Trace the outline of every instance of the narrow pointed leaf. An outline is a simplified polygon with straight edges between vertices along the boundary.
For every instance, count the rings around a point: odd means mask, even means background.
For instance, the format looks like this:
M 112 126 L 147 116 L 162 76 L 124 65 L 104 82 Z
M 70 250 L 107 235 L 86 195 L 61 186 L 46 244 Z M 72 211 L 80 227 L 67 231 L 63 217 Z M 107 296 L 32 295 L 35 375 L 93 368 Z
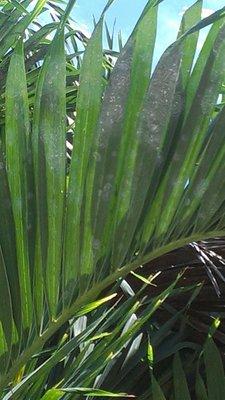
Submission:
M 197 372 L 195 388 L 196 398 L 198 400 L 208 400 L 207 392 L 205 386 L 204 382 L 199 372 L 199 371 Z
M 173 369 L 174 389 L 175 399 L 177 400 L 181 399 L 186 400 L 191 400 L 191 398 L 189 392 L 185 375 L 182 364 L 180 359 L 179 354 L 176 354 L 174 358 Z
M 56 316 L 59 297 L 59 281 L 61 273 L 61 268 L 63 237 L 63 226 L 65 191 L 65 170 L 66 166 L 65 145 L 65 90 L 66 66 L 64 44 L 64 34 L 63 29 L 57 32 L 51 47 L 50 53 L 47 57 L 42 68 L 37 86 L 34 115 L 33 140 L 33 149 L 36 184 L 36 194 L 38 209 L 37 245 L 36 262 L 39 267 L 42 265 L 45 279 L 48 301 L 51 313 Z
M 158 383 L 154 377 L 153 375 L 152 377 L 152 396 L 153 400 L 166 400 L 166 399 Z
M 142 247 L 149 240 L 155 228 L 156 223 L 160 217 L 161 211 L 162 198 L 165 191 L 165 183 L 163 179 L 160 180 L 163 169 L 168 167 L 168 165 L 171 148 L 175 135 L 177 124 L 183 108 L 183 89 L 181 83 L 181 76 L 182 46 L 176 43 L 168 48 L 162 56 L 155 70 L 151 80 L 149 90 L 146 99 L 142 118 L 139 126 L 140 136 L 143 135 L 141 144 L 143 156 L 142 163 L 138 162 L 139 176 L 146 167 L 145 186 L 143 181 L 137 180 L 138 189 L 143 191 L 141 185 L 145 187 L 148 181 L 149 186 L 146 201 L 150 211 L 146 215 L 143 227 L 142 240 Z M 159 181 L 162 184 L 158 187 Z M 156 195 L 154 202 L 152 201 Z M 156 196 L 157 187 L 158 191 Z
M 157 7 L 150 7 L 136 28 L 133 39 L 133 51 L 131 73 L 131 80 L 124 118 L 123 134 L 120 146 L 120 152 L 118 162 L 117 178 L 118 192 L 117 203 L 115 213 L 115 239 L 112 257 L 112 264 L 119 265 L 123 261 L 128 247 L 132 239 L 132 234 L 134 231 L 143 206 L 143 202 L 145 197 L 144 193 L 140 192 L 140 188 L 137 184 L 137 180 L 142 178 L 139 174 L 138 168 L 141 164 L 140 155 L 142 151 L 142 146 L 140 145 L 141 137 L 138 125 L 140 117 L 143 112 L 143 105 L 148 86 L 152 63 L 156 36 L 157 20 Z M 126 162 L 127 169 L 123 169 Z M 142 182 L 143 188 L 146 182 Z
M 204 357 L 206 372 L 207 381 L 208 399 L 211 400 L 222 400 L 224 396 L 225 390 L 225 378 L 223 365 L 221 357 L 217 348 L 213 340 L 209 338 L 206 343 L 204 351 Z
M 22 328 L 21 309 L 21 296 L 19 282 L 19 273 L 17 267 L 16 241 L 15 232 L 15 227 L 12 209 L 12 204 L 10 194 L 4 157 L 1 144 L 0 157 L 0 183 L 1 187 L 0 194 L 0 242 L 6 270 L 7 272 L 7 278 L 9 283 L 11 299 L 12 303 L 13 313 L 14 320 L 17 327 L 18 332 L 20 333 Z
M 84 57 L 80 79 L 80 89 L 78 94 L 77 107 L 77 111 L 76 130 L 74 142 L 74 149 L 72 157 L 67 203 L 66 233 L 65 244 L 65 285 L 76 283 L 78 274 L 88 274 L 91 266 L 91 260 L 92 256 L 89 243 L 91 239 L 89 209 L 86 215 L 86 223 L 82 226 L 85 230 L 84 237 L 84 244 L 81 240 L 83 235 L 82 227 L 81 214 L 84 200 L 84 193 L 86 174 L 93 138 L 99 114 L 102 92 L 102 19 L 96 27 L 91 39 L 89 41 Z M 84 246 L 83 255 L 81 259 L 81 252 L 82 244 Z M 82 266 L 82 271 L 80 271 L 81 261 L 83 261 Z M 86 199 L 88 204 L 88 200 L 89 192 Z M 91 191 L 92 187 L 86 188 Z M 89 208 L 89 203 L 86 207 Z M 95 61 L 93 64 L 93 57 Z
M 197 32 L 191 35 L 187 36 L 183 43 L 183 49 L 182 72 L 182 83 L 184 87 L 186 86 L 191 70 L 196 50 L 199 34 L 198 30 Z M 178 36 L 178 38 L 190 29 L 194 25 L 201 20 L 202 0 L 197 0 L 191 7 L 186 10 L 182 18 L 181 24 Z
M 20 41 L 17 46 L 12 57 L 7 77 L 6 92 L 6 159 L 13 214 L 16 231 L 16 243 L 18 270 L 21 294 L 23 322 L 24 329 L 31 325 L 32 315 L 31 277 L 31 272 L 29 262 L 29 253 L 27 229 L 28 223 L 28 194 L 27 159 L 28 155 L 27 148 L 27 143 L 29 132 L 29 125 L 28 102 L 26 80 L 22 41 Z

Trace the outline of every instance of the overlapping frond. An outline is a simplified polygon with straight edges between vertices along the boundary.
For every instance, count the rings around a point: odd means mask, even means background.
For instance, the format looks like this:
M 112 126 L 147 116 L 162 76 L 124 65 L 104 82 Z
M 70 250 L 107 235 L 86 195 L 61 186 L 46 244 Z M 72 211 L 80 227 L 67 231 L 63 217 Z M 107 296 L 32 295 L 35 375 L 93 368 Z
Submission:
M 128 41 L 122 50 L 108 81 L 103 67 L 108 60 L 103 56 L 102 41 L 102 26 L 105 12 L 113 1 L 108 2 L 87 46 L 79 75 L 79 91 L 66 83 L 75 84 L 79 62 L 75 67 L 65 52 L 65 26 L 75 0 L 68 1 L 65 12 L 58 11 L 60 20 L 41 28 L 23 42 L 23 37 L 33 20 L 44 8 L 46 1 L 39 0 L 32 11 L 26 11 L 29 2 L 7 2 L 1 10 L 0 18 L 3 28 L 0 32 L 0 67 L 3 78 L 2 93 L 0 182 L 2 189 L 0 218 L 0 272 L 4 293 L 0 298 L 1 390 L 10 385 L 27 362 L 26 374 L 34 369 L 35 362 L 31 359 L 57 331 L 84 307 L 98 298 L 99 294 L 117 279 L 124 276 L 141 264 L 187 243 L 211 237 L 225 235 L 224 145 L 224 121 L 225 111 L 222 106 L 215 115 L 215 108 L 225 77 L 225 33 L 224 8 L 199 23 L 202 2 L 198 0 L 184 15 L 177 40 L 165 51 L 155 69 L 151 72 L 157 25 L 158 1 L 149 1 Z M 74 135 L 70 166 L 66 161 L 67 118 L 72 113 Z M 203 47 L 194 65 L 199 28 L 212 25 Z M 48 41 L 45 37 L 54 30 L 56 35 Z M 69 28 L 66 33 L 74 39 L 75 34 Z M 39 62 L 37 69 L 31 67 Z

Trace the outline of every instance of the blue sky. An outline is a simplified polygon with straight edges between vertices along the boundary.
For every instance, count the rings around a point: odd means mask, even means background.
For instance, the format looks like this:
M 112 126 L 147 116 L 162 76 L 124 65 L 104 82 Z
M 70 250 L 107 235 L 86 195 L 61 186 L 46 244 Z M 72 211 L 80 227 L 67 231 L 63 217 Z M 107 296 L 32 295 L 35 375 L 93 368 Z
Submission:
M 181 17 L 184 10 L 195 2 L 194 0 L 164 0 L 159 7 L 159 20 L 156 52 L 158 57 L 167 46 L 175 40 Z M 111 28 L 115 19 L 116 19 L 116 32 L 121 29 L 124 41 L 127 39 L 147 1 L 148 0 L 115 0 L 115 3 L 112 5 L 107 13 L 106 20 Z M 91 32 L 93 25 L 93 14 L 97 20 L 106 3 L 106 0 L 77 0 L 75 8 L 73 12 L 73 17 L 81 29 Z M 207 16 L 211 12 L 223 7 L 225 4 L 225 0 L 204 0 L 203 4 L 203 16 Z M 200 48 L 204 40 L 206 32 L 202 32 L 199 41 L 199 48 Z

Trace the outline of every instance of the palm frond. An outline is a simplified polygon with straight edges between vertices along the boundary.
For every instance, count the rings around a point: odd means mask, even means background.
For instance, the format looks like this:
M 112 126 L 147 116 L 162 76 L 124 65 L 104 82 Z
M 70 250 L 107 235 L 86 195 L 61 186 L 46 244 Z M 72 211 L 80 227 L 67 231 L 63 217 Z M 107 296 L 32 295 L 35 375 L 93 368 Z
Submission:
M 152 74 L 151 70 L 157 25 L 157 1 L 149 1 L 128 41 L 122 50 L 108 80 L 103 67 L 102 32 L 104 13 L 113 1 L 108 2 L 87 44 L 80 72 L 65 52 L 65 29 L 74 1 L 69 1 L 60 16 L 59 21 L 33 32 L 24 44 L 22 39 L 31 23 L 44 9 L 46 1 L 40 0 L 30 12 L 24 12 L 28 5 L 26 1 L 22 3 L 22 8 L 8 2 L 1 9 L 2 26 L 0 52 L 2 73 L 6 83 L 2 85 L 1 146 L 1 160 L 0 179 L 4 191 L 1 195 L 2 205 L 7 204 L 7 212 L 0 210 L 1 275 L 7 301 L 1 296 L 1 311 L 0 340 L 4 365 L 0 381 L 0 391 L 9 390 L 5 398 L 10 398 L 11 388 L 19 377 L 26 376 L 15 390 L 19 393 L 25 383 L 36 378 L 39 368 L 33 358 L 57 332 L 73 318 L 95 307 L 102 292 L 115 282 L 143 264 L 191 242 L 225 236 L 225 193 L 223 188 L 224 176 L 224 107 L 215 115 L 215 106 L 223 84 L 225 68 L 225 35 L 224 8 L 198 23 L 201 7 L 200 0 L 185 14 L 178 39 L 165 51 Z M 91 388 L 91 382 L 106 364 L 110 353 L 99 346 L 91 356 L 82 359 L 82 371 L 79 356 L 75 361 L 77 375 L 72 387 L 82 387 Z M 105 337 L 105 346 L 114 354 L 134 335 L 169 295 L 175 282 L 147 306 L 141 317 L 121 336 L 111 343 L 109 338 Z M 193 67 L 197 41 L 197 31 L 209 24 L 213 24 L 202 50 Z M 66 159 L 66 121 L 71 116 L 74 135 L 70 166 Z M 89 376 L 81 377 L 91 364 L 95 363 L 96 371 Z M 29 48 L 38 36 L 38 46 L 29 60 Z M 69 388 L 74 366 L 69 365 L 67 382 Z M 79 73 L 79 85 L 71 88 L 66 82 L 76 81 Z M 56 28 L 54 38 L 45 37 Z M 39 390 L 40 380 L 32 390 Z M 26 62 L 30 62 L 29 69 L 26 74 Z M 52 367 L 50 356 L 46 363 Z M 76 33 L 69 30 L 71 36 L 76 37 Z

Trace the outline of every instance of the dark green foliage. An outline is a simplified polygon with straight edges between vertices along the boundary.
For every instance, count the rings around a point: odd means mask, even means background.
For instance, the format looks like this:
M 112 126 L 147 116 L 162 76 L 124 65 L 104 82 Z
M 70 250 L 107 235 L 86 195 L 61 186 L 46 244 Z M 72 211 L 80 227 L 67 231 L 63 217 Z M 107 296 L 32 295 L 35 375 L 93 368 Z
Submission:
M 109 0 L 89 40 L 72 28 L 69 16 L 75 1 L 67 1 L 64 10 L 57 4 L 41 0 L 30 10 L 29 1 L 0 1 L 0 71 L 1 77 L 0 162 L 0 276 L 1 280 L 0 309 L 0 391 L 4 399 L 17 398 L 72 398 L 82 396 L 110 396 L 130 391 L 130 386 L 120 389 L 104 386 L 106 376 L 112 372 L 118 357 L 121 370 L 121 383 L 125 381 L 129 358 L 138 346 L 137 360 L 141 363 L 146 346 L 149 320 L 168 298 L 191 288 L 175 288 L 177 277 L 155 296 L 145 299 L 143 289 L 115 306 L 106 306 L 115 296 L 115 291 L 108 288 L 143 264 L 191 242 L 225 235 L 224 152 L 223 105 L 215 107 L 224 80 L 225 68 L 225 35 L 224 8 L 200 23 L 201 1 L 197 1 L 184 15 L 177 40 L 165 52 L 152 73 L 152 64 L 157 24 L 158 0 L 148 2 L 128 41 L 122 49 L 114 68 L 112 64 L 112 38 L 106 28 L 110 51 L 102 52 L 102 32 L 105 13 L 114 0 Z M 216 392 L 218 400 L 224 385 L 221 361 L 212 341 L 208 341 L 204 352 L 209 400 L 213 399 L 211 378 L 208 372 L 209 359 L 217 364 L 221 383 Z M 189 400 L 188 387 L 180 358 L 176 354 L 174 363 L 175 377 L 175 394 Z M 47 6 L 54 7 L 58 20 L 41 27 L 38 17 Z M 199 29 L 210 24 L 211 29 L 193 67 Z M 190 349 L 193 359 L 201 350 L 196 343 L 182 342 L 179 346 Z M 187 303 L 187 309 L 199 292 L 199 286 L 191 285 L 193 291 Z M 204 382 L 198 373 L 197 390 L 205 395 Z M 163 325 L 156 340 L 159 345 L 168 325 Z M 153 377 L 153 385 L 160 394 L 159 387 Z M 170 356 L 180 349 L 174 348 Z M 144 346 L 138 348 L 144 338 Z M 173 325 L 174 317 L 168 323 Z

